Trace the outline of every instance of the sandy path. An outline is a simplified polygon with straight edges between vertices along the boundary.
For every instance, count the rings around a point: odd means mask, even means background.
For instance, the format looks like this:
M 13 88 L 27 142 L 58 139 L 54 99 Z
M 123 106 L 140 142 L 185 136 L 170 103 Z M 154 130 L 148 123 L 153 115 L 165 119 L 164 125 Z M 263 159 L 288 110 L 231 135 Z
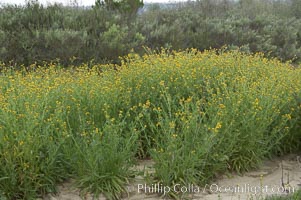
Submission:
M 241 176 L 234 174 L 229 174 L 228 176 L 224 176 L 212 183 L 208 184 L 204 187 L 199 187 L 191 185 L 185 186 L 181 186 L 177 189 L 187 190 L 189 194 L 189 199 L 218 200 L 218 199 L 225 200 L 239 200 L 262 199 L 268 195 L 284 195 L 291 193 L 301 188 L 301 156 L 295 155 L 289 155 L 284 157 L 264 162 L 263 165 L 256 170 L 251 171 Z M 129 196 L 122 199 L 137 200 L 145 199 L 148 200 L 152 200 L 163 199 L 154 192 L 150 192 L 150 190 L 155 190 L 159 188 L 163 188 L 163 186 L 153 185 L 145 185 L 150 188 L 145 188 L 143 177 L 137 176 L 134 184 L 128 187 Z M 92 196 L 88 195 L 84 198 L 80 198 L 78 189 L 73 189 L 70 183 L 66 183 L 59 187 L 59 194 L 55 196 L 49 195 L 42 199 L 45 200 L 83 200 L 81 199 L 93 200 Z M 143 170 L 149 173 L 153 173 L 152 161 L 143 161 L 136 168 L 139 170 Z M 105 200 L 105 197 L 100 197 L 99 200 Z M 173 190 L 175 188 L 166 188 L 166 192 L 169 189 Z

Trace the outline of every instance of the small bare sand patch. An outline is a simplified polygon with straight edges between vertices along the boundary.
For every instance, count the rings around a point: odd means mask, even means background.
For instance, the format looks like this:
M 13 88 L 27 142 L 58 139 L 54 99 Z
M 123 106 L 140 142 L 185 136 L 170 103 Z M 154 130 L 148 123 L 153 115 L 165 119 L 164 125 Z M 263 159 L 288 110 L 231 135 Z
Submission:
M 263 162 L 262 166 L 255 170 L 253 170 L 242 175 L 234 174 L 229 174 L 219 178 L 218 180 L 208 184 L 204 187 L 188 186 L 180 186 L 189 191 L 197 191 L 189 194 L 189 199 L 214 200 L 248 200 L 263 199 L 267 196 L 274 195 L 285 195 L 292 193 L 301 188 L 301 156 L 295 154 Z M 135 168 L 137 170 L 142 172 L 141 175 L 136 177 L 134 183 L 128 186 L 128 194 L 122 199 L 137 200 L 143 200 L 141 199 L 151 200 L 164 199 L 155 193 L 149 192 L 144 192 L 142 189 L 138 194 L 138 185 L 146 184 L 144 177 L 147 173 L 150 174 L 154 172 L 153 163 L 150 159 L 145 161 L 141 161 Z M 71 183 L 65 183 L 59 187 L 59 192 L 56 196 L 48 195 L 42 200 L 81 200 L 83 199 L 90 200 L 94 199 L 92 195 L 86 195 L 85 197 L 81 197 L 78 189 L 73 188 Z M 100 196 L 98 200 L 105 200 L 105 196 Z

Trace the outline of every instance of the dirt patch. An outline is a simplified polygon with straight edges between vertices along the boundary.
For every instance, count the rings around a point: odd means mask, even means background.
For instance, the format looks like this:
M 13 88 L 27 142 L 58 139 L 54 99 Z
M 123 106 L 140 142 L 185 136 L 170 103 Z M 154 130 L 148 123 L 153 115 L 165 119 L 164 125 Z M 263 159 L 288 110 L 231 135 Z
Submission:
M 285 195 L 292 193 L 301 188 L 301 156 L 297 155 L 289 155 L 284 157 L 263 162 L 262 166 L 256 169 L 242 175 L 234 174 L 229 174 L 225 175 L 216 181 L 203 187 L 199 187 L 192 185 L 172 187 L 169 188 L 171 190 L 186 190 L 189 195 L 189 199 L 220 200 L 239 200 L 262 199 L 270 195 Z M 150 174 L 154 172 L 152 161 L 149 160 L 140 162 L 134 169 L 141 171 L 141 175 L 135 178 L 135 183 L 128 186 L 128 195 L 122 199 L 138 200 L 143 199 L 152 200 L 165 199 L 156 194 L 156 191 L 165 189 L 167 193 L 169 189 L 161 185 L 146 185 L 144 177 L 147 173 Z M 48 195 L 42 200 L 81 200 L 83 199 L 90 200 L 94 198 L 90 195 L 86 195 L 85 197 L 81 197 L 78 190 L 72 187 L 72 183 L 65 183 L 59 187 L 59 192 L 57 196 Z M 101 196 L 98 200 L 105 200 L 105 196 Z

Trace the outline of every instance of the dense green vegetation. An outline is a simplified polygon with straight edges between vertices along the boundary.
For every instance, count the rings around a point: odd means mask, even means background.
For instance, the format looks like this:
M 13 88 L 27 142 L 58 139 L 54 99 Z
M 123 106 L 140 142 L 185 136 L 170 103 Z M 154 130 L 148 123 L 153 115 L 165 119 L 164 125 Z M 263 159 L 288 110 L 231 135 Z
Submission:
M 50 192 L 56 192 L 57 183 L 74 178 L 76 186 L 84 193 L 91 192 L 96 196 L 102 193 L 110 199 L 117 199 L 126 192 L 126 185 L 137 173 L 132 167 L 138 159 L 151 158 L 154 162 L 155 173 L 147 177 L 151 183 L 159 183 L 167 186 L 191 184 L 202 185 L 211 181 L 221 172 L 230 171 L 243 172 L 257 166 L 264 158 L 301 150 L 301 70 L 291 66 L 301 64 L 301 0 L 203 0 L 178 4 L 159 4 L 145 5 L 139 0 L 97 0 L 91 9 L 76 6 L 66 7 L 57 4 L 44 7 L 36 1 L 31 1 L 24 7 L 7 5 L 0 8 L 0 182 L 0 199 L 34 199 Z M 181 193 L 168 193 L 173 197 L 181 197 Z M 291 198 L 299 198 L 297 193 Z M 221 50 L 205 50 L 212 48 Z
M 98 0 L 93 8 L 71 7 L 63 7 L 59 5 L 43 6 L 34 1 L 29 2 L 25 7 L 11 6 L 0 7 L 0 57 L 1 61 L 28 65 L 37 62 L 59 60 L 61 64 L 79 64 L 85 62 L 94 62 L 99 63 L 112 62 L 117 63 L 119 56 L 125 55 L 132 50 L 139 53 L 145 53 L 143 45 L 155 49 L 162 47 L 176 49 L 196 48 L 200 50 L 212 48 L 219 48 L 227 44 L 230 49 L 239 49 L 246 52 L 263 52 L 269 57 L 277 57 L 283 61 L 292 60 L 296 63 L 301 62 L 301 2 L 297 0 L 242 0 L 238 1 L 224 0 L 204 0 L 186 3 L 161 5 L 157 4 L 147 5 L 141 10 L 142 2 L 138 0 L 125 0 L 118 3 L 108 0 L 103 2 Z
M 301 115 L 301 70 L 292 68 L 290 64 L 284 64 L 277 60 L 268 60 L 260 55 L 244 55 L 237 52 L 207 51 L 202 53 L 195 50 L 180 52 L 163 51 L 159 54 L 146 55 L 141 57 L 133 53 L 123 59 L 121 66 L 105 65 L 85 65 L 75 68 L 65 69 L 51 63 L 43 66 L 33 65 L 29 73 L 27 68 L 17 71 L 1 64 L 2 74 L 0 84 L 0 199 L 33 199 L 41 195 L 56 191 L 56 184 L 72 177 L 82 193 L 93 192 L 96 196 L 103 192 L 109 199 L 116 199 L 126 192 L 126 185 L 136 173 L 132 167 L 137 159 L 150 157 L 154 162 L 155 173 L 147 179 L 152 183 L 157 183 L 172 187 L 176 184 L 186 185 L 190 184 L 203 185 L 213 180 L 217 175 L 226 171 L 243 172 L 257 166 L 265 158 L 301 149 L 300 137 Z M 187 194 L 169 192 L 169 196 L 179 196 Z

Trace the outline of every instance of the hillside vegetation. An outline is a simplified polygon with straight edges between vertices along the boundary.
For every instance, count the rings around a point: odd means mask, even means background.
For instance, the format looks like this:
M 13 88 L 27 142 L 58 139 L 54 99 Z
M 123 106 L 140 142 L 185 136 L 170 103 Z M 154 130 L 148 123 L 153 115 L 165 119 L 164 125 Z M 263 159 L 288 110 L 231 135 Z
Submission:
M 212 48 L 220 48 L 225 45 L 233 49 L 239 49 L 245 52 L 262 52 L 268 57 L 276 57 L 283 61 L 291 60 L 295 63 L 301 63 L 301 2 L 297 0 L 242 0 L 238 1 L 224 0 L 205 0 L 176 4 L 155 4 L 147 5 L 142 9 L 142 2 L 138 0 L 109 1 L 102 1 L 98 0 L 92 8 L 85 8 L 76 6 L 70 7 L 64 7 L 58 4 L 52 5 L 46 7 L 41 5 L 36 1 L 30 1 L 25 7 L 15 6 L 3 6 L 0 10 L 0 57 L 2 61 L 12 66 L 27 65 L 58 60 L 62 65 L 79 64 L 90 62 L 99 63 L 120 63 L 119 56 L 124 56 L 133 50 L 141 55 L 145 53 L 143 45 L 157 50 L 163 47 L 175 50 L 190 48 L 201 50 Z

